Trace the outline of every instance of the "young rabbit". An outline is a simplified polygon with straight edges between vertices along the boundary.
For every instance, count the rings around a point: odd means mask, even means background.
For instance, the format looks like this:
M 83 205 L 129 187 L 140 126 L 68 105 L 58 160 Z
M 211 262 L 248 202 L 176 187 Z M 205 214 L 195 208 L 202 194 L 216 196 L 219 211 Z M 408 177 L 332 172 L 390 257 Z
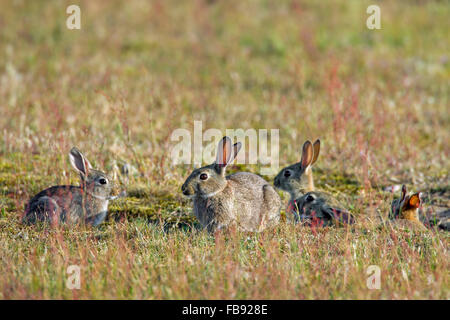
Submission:
M 422 202 L 421 197 L 421 192 L 410 195 L 407 195 L 407 190 L 405 185 L 402 185 L 402 191 L 401 198 L 397 199 L 394 199 L 391 205 L 391 212 L 389 213 L 389 217 L 391 220 L 395 220 L 395 224 L 406 226 L 410 226 L 416 229 L 422 230 L 426 230 L 426 228 L 420 220 L 419 217 L 419 208 Z
M 287 209 L 293 213 L 295 222 L 299 222 L 300 221 L 306 225 L 323 227 L 344 224 L 354 224 L 355 220 L 352 214 L 347 211 L 331 196 L 323 192 L 311 191 L 293 201 L 293 208 Z
M 236 226 L 239 231 L 259 232 L 278 223 L 280 217 L 279 212 L 281 205 L 281 201 L 275 189 L 262 178 L 252 173 L 240 172 L 225 176 L 226 168 L 236 157 L 241 147 L 241 143 L 232 144 L 230 137 L 223 137 L 218 146 L 216 161 L 210 165 L 194 170 L 186 180 L 181 189 L 184 195 L 193 199 L 194 214 L 204 228 L 211 232 L 232 226 Z
M 279 188 L 290 193 L 291 198 L 290 202 L 298 198 L 307 192 L 315 190 L 314 182 L 312 172 L 312 165 L 317 161 L 320 151 L 320 140 L 318 139 L 312 144 L 308 139 L 304 144 L 302 150 L 302 154 L 300 162 L 282 169 L 275 178 L 274 183 L 275 187 Z
M 308 140 L 303 144 L 301 161 L 297 163 L 282 169 L 275 178 L 274 182 L 274 186 L 290 193 L 290 199 L 288 203 L 287 214 L 294 214 L 294 220 L 296 223 L 300 221 L 313 225 L 326 226 L 343 223 L 354 224 L 354 217 L 349 213 L 330 195 L 326 193 L 317 191 L 315 187 L 312 172 L 312 165 L 317 161 L 320 151 L 320 141 L 318 138 L 313 144 Z
M 110 196 L 112 187 L 108 178 L 103 172 L 93 169 L 90 163 L 77 148 L 73 147 L 70 151 L 69 156 L 72 166 L 79 172 L 81 181 L 80 186 L 54 186 L 42 191 L 33 197 L 26 206 L 23 223 L 28 224 L 32 224 L 41 221 L 49 222 L 53 225 L 57 225 L 61 223 L 74 224 L 87 224 L 96 226 L 103 222 L 107 214 L 109 200 L 116 198 Z

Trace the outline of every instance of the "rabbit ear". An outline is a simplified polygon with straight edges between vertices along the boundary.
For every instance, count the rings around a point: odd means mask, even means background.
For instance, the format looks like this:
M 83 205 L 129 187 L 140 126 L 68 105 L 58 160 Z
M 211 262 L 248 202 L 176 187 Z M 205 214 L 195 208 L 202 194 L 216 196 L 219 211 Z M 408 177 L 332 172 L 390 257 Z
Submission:
M 312 165 L 317 161 L 320 151 L 320 139 L 318 139 L 314 142 L 313 147 L 313 158 L 311 164 Z
M 240 150 L 242 146 L 242 143 L 240 142 L 238 142 L 233 145 L 233 155 L 229 162 L 231 162 L 236 158 L 238 153 Z
M 89 169 L 93 169 L 90 163 L 76 147 L 74 147 L 70 150 L 69 154 L 69 158 L 72 165 L 82 176 L 87 176 Z
M 312 143 L 308 140 L 304 143 L 303 147 L 302 152 L 301 164 L 302 168 L 306 168 L 311 165 L 313 159 L 314 153 Z
M 416 193 L 416 194 L 411 195 L 408 201 L 408 204 L 410 207 L 417 208 L 420 206 L 421 200 L 421 195 L 420 193 Z
M 405 198 L 407 192 L 406 185 L 402 185 L 402 195 L 400 201 L 403 201 Z
M 226 136 L 219 142 L 218 147 L 217 154 L 215 163 L 218 169 L 218 171 L 222 172 L 222 170 L 226 167 L 233 157 L 234 151 L 235 148 L 233 147 L 231 139 Z M 236 150 L 239 151 L 239 148 Z

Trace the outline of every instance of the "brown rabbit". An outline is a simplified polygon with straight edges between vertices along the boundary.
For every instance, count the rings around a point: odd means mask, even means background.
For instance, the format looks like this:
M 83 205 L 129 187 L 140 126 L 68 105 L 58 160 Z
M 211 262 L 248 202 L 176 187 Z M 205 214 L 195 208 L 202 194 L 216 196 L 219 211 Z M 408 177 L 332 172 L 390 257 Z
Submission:
M 341 204 L 330 195 L 324 192 L 312 191 L 293 201 L 294 207 L 289 210 L 294 213 L 294 218 L 296 222 L 300 221 L 305 224 L 311 226 L 317 226 L 321 227 L 344 224 L 354 224 L 355 220 L 352 214 L 345 210 Z
M 38 221 L 49 222 L 53 225 L 57 225 L 61 223 L 72 224 L 88 224 L 96 226 L 103 222 L 107 215 L 108 205 L 108 201 L 117 198 L 110 196 L 112 186 L 106 174 L 100 171 L 93 169 L 90 163 L 78 149 L 74 147 L 70 151 L 69 156 L 72 166 L 79 172 L 81 181 L 80 186 L 54 186 L 42 191 L 33 197 L 26 206 L 23 223 L 28 224 L 32 224 Z
M 226 168 L 236 157 L 241 147 L 241 142 L 233 145 L 229 137 L 224 137 L 218 144 L 216 161 L 210 165 L 194 170 L 186 180 L 181 189 L 184 195 L 193 199 L 194 214 L 204 228 L 211 232 L 232 226 L 236 226 L 241 231 L 259 232 L 268 227 L 278 224 L 280 216 L 279 211 L 282 204 L 278 194 L 271 185 L 259 176 L 249 172 L 240 172 L 225 176 Z
M 313 226 L 329 226 L 337 224 L 353 224 L 355 220 L 354 216 L 344 209 L 342 205 L 329 194 L 316 190 L 312 172 L 312 165 L 317 161 L 320 151 L 320 141 L 318 138 L 313 144 L 308 140 L 303 144 L 301 160 L 300 162 L 282 169 L 275 179 L 274 186 L 290 193 L 290 198 L 287 209 L 287 214 L 293 214 L 295 223 L 300 222 Z
M 394 199 L 391 205 L 391 211 L 388 217 L 395 222 L 393 223 L 402 227 L 411 227 L 414 229 L 422 230 L 426 230 L 426 228 L 419 218 L 419 208 L 422 202 L 421 197 L 421 192 L 410 195 L 407 194 L 407 190 L 405 185 L 402 185 L 402 191 L 401 198 L 397 199 Z
M 311 191 L 315 191 L 314 181 L 312 171 L 312 165 L 317 161 L 320 151 L 320 141 L 318 138 L 313 144 L 308 140 L 303 144 L 301 161 L 282 169 L 276 177 L 275 176 L 274 183 L 275 187 L 279 188 L 290 193 L 291 201 L 295 200 L 307 192 Z

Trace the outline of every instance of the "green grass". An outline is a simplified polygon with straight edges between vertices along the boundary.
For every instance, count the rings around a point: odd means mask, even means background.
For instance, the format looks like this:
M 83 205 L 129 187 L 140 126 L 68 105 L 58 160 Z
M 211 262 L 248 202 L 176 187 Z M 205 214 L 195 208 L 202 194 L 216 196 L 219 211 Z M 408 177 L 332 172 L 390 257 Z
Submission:
M 82 30 L 67 30 L 65 8 L 72 3 L 65 1 L 0 1 L 0 253 L 0 299 L 59 298 L 232 299 L 449 299 L 448 234 L 440 232 L 417 233 L 378 226 L 387 216 L 393 195 L 382 190 L 389 185 L 406 183 L 410 190 L 427 192 L 425 207 L 449 207 L 449 87 L 450 73 L 448 32 L 450 7 L 446 1 L 380 1 L 382 30 L 366 29 L 366 8 L 373 2 L 356 0 L 322 1 L 177 1 L 81 1 Z M 193 122 L 203 120 L 203 128 L 280 129 L 280 167 L 299 161 L 303 140 L 320 138 L 323 146 L 314 172 L 317 186 L 335 195 L 351 209 L 360 222 L 354 229 L 311 230 L 290 224 L 282 208 L 283 222 L 276 228 L 258 235 L 232 234 L 209 235 L 199 230 L 189 201 L 181 196 L 180 187 L 193 167 L 170 163 L 171 133 L 178 128 L 193 130 Z M 50 185 L 78 183 L 66 155 L 73 145 L 82 150 L 95 167 L 106 171 L 115 179 L 115 192 L 128 189 L 128 197 L 111 203 L 109 220 L 98 228 L 54 229 L 21 226 L 20 220 L 26 200 Z M 80 264 L 82 271 L 81 290 L 70 290 L 65 287 L 67 265 Z M 381 290 L 370 290 L 366 288 L 366 268 L 372 264 L 381 267 Z M 127 184 L 114 165 L 125 162 L 136 168 Z M 260 165 L 236 165 L 230 171 L 245 170 L 258 173 Z M 288 197 L 280 192 L 285 205 Z
M 446 288 L 448 278 L 444 242 L 449 240 L 442 235 L 399 233 L 395 231 L 351 232 L 345 230 L 313 232 L 309 229 L 283 223 L 277 230 L 255 235 L 232 234 L 225 238 L 222 234 L 214 237 L 195 230 L 167 229 L 140 219 L 136 219 L 129 223 L 108 223 L 98 230 L 83 229 L 75 230 L 49 230 L 33 228 L 2 227 L 6 229 L 1 236 L 2 261 L 10 264 L 4 268 L 2 298 L 99 298 L 180 299 L 184 298 L 203 299 L 288 299 L 371 298 L 431 298 L 448 299 Z M 366 286 L 366 268 L 374 263 L 382 269 L 382 290 L 368 290 Z M 69 290 L 64 286 L 67 279 L 66 268 L 73 264 L 81 266 L 81 290 Z

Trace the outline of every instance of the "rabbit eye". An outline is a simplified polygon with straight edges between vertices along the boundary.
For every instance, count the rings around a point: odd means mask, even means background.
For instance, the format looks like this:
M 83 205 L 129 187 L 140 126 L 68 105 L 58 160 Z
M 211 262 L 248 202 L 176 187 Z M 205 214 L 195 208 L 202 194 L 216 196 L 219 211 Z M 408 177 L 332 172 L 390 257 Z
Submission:
M 201 175 L 200 173 L 200 178 L 201 180 L 205 180 L 208 179 L 208 175 L 206 173 L 202 173 Z
M 305 202 L 312 202 L 316 199 L 311 195 L 307 195 L 305 200 L 307 201 Z
M 103 185 L 106 184 L 107 184 L 107 180 L 104 178 L 100 178 L 99 181 L 99 183 Z
M 291 176 L 291 172 L 289 170 L 285 170 L 284 174 L 284 178 L 285 177 L 287 178 Z

